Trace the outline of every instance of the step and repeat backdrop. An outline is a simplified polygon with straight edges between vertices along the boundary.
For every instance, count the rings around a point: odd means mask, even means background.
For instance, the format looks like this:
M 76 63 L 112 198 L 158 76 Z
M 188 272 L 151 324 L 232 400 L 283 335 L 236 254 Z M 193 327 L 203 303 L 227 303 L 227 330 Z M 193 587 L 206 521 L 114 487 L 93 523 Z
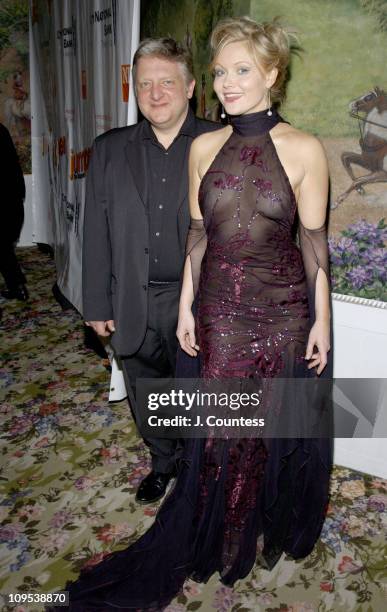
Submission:
M 131 58 L 138 41 L 139 15 L 139 2 L 122 0 L 33 0 L 31 4 L 30 51 L 32 120 L 32 143 L 33 201 L 36 241 L 54 245 L 58 285 L 68 300 L 81 312 L 81 259 L 85 179 L 88 167 L 92 142 L 96 136 L 114 127 L 124 126 L 136 120 L 136 109 L 134 95 L 130 88 Z

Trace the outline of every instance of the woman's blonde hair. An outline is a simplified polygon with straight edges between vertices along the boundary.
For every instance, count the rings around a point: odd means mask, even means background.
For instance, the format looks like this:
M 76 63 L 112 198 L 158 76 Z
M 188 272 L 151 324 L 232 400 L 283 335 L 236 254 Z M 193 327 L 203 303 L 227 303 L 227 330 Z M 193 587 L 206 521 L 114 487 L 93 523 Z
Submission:
M 277 17 L 270 22 L 258 23 L 248 16 L 236 18 L 225 18 L 216 25 L 211 35 L 210 44 L 212 54 L 210 68 L 213 69 L 217 57 L 226 45 L 233 42 L 245 42 L 257 64 L 263 68 L 265 72 L 270 72 L 273 68 L 277 68 L 278 74 L 275 82 L 270 91 L 273 103 L 280 103 L 285 97 L 285 85 L 287 78 L 289 63 L 292 50 L 299 48 L 297 39 L 294 32 L 280 24 Z

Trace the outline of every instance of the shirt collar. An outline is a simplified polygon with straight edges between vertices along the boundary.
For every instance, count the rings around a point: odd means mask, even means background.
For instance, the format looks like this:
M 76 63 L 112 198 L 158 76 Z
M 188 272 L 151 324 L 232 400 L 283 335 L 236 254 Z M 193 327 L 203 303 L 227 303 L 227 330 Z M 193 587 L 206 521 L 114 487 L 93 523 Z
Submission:
M 181 128 L 178 134 L 175 139 L 181 135 L 188 136 L 192 138 L 196 138 L 195 123 L 195 117 L 194 113 L 190 107 L 188 107 L 187 115 Z M 143 140 L 153 140 L 156 142 L 158 142 L 155 134 L 148 120 L 144 120 Z

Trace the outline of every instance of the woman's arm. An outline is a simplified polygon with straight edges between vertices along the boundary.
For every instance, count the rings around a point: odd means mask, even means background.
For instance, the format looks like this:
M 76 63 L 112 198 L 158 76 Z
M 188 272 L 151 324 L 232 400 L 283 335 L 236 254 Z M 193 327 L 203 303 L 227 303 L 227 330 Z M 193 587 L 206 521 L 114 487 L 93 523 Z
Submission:
M 328 194 L 328 167 L 325 153 L 321 144 L 316 138 L 310 136 L 305 138 L 299 150 L 304 165 L 304 174 L 300 186 L 298 204 L 298 211 L 300 223 L 299 233 L 301 250 L 307 279 L 309 297 L 315 319 L 309 335 L 305 358 L 311 362 L 307 365 L 309 369 L 317 366 L 317 374 L 321 374 L 327 363 L 327 354 L 330 349 L 330 317 L 329 260 L 326 227 L 326 214 Z
M 191 310 L 193 301 L 197 290 L 199 280 L 201 263 L 203 257 L 206 249 L 206 234 L 203 220 L 198 202 L 198 196 L 200 183 L 199 166 L 199 155 L 197 141 L 194 141 L 191 147 L 189 159 L 189 202 L 191 222 L 187 238 L 186 249 L 186 258 L 185 262 L 182 287 L 179 305 L 179 316 L 177 330 L 177 336 L 182 349 L 192 356 L 196 356 L 199 347 L 196 343 L 194 318 Z

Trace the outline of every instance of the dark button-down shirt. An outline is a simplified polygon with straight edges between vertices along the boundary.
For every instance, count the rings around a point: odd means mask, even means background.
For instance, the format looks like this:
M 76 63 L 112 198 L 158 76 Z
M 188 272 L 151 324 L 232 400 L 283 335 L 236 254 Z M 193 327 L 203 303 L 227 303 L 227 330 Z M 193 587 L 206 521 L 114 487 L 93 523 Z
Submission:
M 144 134 L 148 164 L 148 199 L 150 238 L 149 281 L 178 281 L 181 273 L 181 252 L 178 239 L 178 208 L 184 195 L 180 191 L 182 177 L 188 170 L 188 158 L 190 146 L 195 135 L 195 123 L 193 111 L 189 109 L 186 119 L 172 144 L 166 149 L 158 141 L 149 123 L 145 125 Z

